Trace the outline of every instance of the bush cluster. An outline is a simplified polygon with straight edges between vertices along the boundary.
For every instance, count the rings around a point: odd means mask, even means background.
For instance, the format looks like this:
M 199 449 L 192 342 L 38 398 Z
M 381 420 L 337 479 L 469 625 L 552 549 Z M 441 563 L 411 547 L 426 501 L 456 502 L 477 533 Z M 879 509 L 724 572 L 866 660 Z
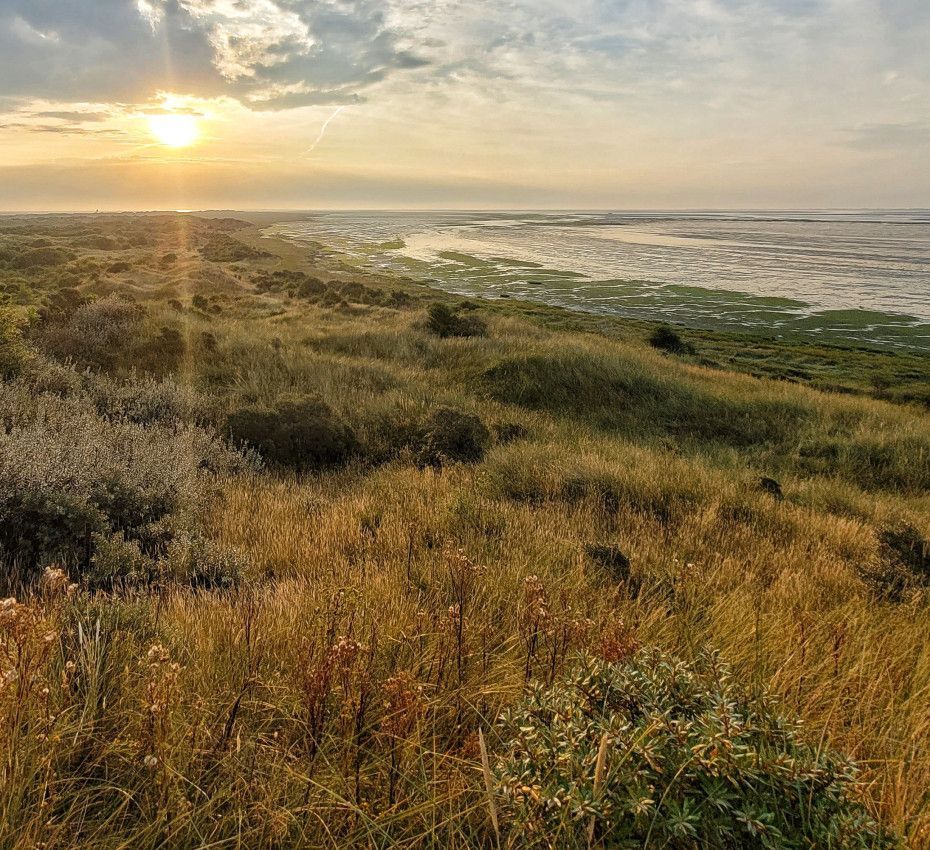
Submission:
M 18 374 L 28 360 L 29 350 L 24 340 L 22 331 L 23 323 L 21 319 L 13 309 L 5 305 L 0 304 L 0 380 L 5 380 Z
M 445 407 L 437 410 L 431 415 L 419 435 L 417 450 L 419 462 L 425 466 L 441 467 L 448 461 L 456 462 L 475 463 L 483 459 L 491 440 L 490 431 L 477 415 Z
M 857 802 L 856 767 L 839 753 L 805 744 L 796 725 L 785 719 L 768 698 L 747 696 L 731 679 L 727 668 L 710 654 L 689 665 L 652 650 L 640 650 L 623 662 L 612 664 L 589 657 L 571 674 L 550 688 L 536 687 L 522 705 L 505 714 L 499 726 L 501 741 L 495 772 L 502 812 L 516 846 L 563 847 L 749 848 L 879 848 L 896 846 Z
M 655 348 L 670 353 L 679 354 L 694 353 L 693 346 L 685 342 L 678 333 L 668 326 L 663 325 L 656 328 L 649 337 L 649 343 Z
M 164 406 L 140 404 L 127 395 L 103 415 L 88 393 L 63 398 L 46 393 L 35 396 L 28 385 L 19 382 L 0 386 L 0 561 L 13 568 L 10 574 L 28 580 L 49 563 L 62 564 L 75 576 L 88 576 L 98 585 L 108 569 L 100 564 L 123 564 L 115 577 L 135 576 L 141 557 L 157 561 L 167 554 L 167 546 L 179 531 L 191 527 L 196 510 L 208 495 L 215 476 L 245 469 L 245 461 L 206 430 L 171 419 Z M 119 404 L 125 405 L 126 414 L 119 414 Z
M 860 570 L 861 577 L 878 596 L 892 602 L 901 602 L 917 591 L 930 586 L 930 543 L 914 526 L 905 524 L 881 530 L 878 535 L 880 561 L 877 565 L 867 566 Z
M 264 251 L 257 250 L 223 233 L 214 233 L 209 236 L 199 250 L 202 257 L 210 262 L 237 262 L 268 257 L 272 255 Z
M 487 324 L 477 316 L 459 314 L 446 304 L 442 303 L 437 303 L 430 306 L 428 310 L 426 326 L 430 332 L 441 338 L 487 336 Z
M 312 397 L 281 402 L 275 409 L 259 406 L 244 407 L 229 414 L 227 428 L 233 442 L 243 443 L 259 452 L 264 458 L 274 464 L 292 468 L 302 472 L 321 470 L 342 465 L 358 452 L 358 442 L 353 431 L 319 398 Z
M 41 340 L 43 346 L 47 351 L 60 359 L 71 360 L 80 365 L 110 367 L 137 342 L 145 312 L 145 308 L 131 300 L 117 296 L 109 296 L 99 300 L 82 304 L 62 321 L 53 322 L 42 335 Z

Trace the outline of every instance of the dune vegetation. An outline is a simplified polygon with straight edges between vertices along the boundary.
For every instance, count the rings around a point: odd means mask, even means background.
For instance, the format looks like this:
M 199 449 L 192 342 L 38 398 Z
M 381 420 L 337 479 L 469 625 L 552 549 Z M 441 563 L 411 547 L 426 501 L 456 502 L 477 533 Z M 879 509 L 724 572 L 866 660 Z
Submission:
M 930 847 L 930 428 L 926 357 L 780 343 L 584 316 L 518 303 L 465 301 L 406 280 L 363 273 L 324 245 L 301 251 L 240 221 L 174 215 L 0 219 L 0 592 L 0 848 L 582 847 Z

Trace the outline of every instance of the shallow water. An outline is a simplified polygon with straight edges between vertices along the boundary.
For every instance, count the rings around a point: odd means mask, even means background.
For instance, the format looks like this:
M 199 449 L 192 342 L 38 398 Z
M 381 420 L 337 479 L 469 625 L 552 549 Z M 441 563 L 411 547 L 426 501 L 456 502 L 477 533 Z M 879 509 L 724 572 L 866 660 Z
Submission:
M 837 340 L 930 350 L 930 211 L 675 213 L 314 213 L 304 221 L 281 223 L 270 230 L 299 241 L 319 241 L 334 245 L 368 267 L 395 270 L 458 293 L 490 297 L 511 296 L 583 310 L 787 335 L 813 335 Z

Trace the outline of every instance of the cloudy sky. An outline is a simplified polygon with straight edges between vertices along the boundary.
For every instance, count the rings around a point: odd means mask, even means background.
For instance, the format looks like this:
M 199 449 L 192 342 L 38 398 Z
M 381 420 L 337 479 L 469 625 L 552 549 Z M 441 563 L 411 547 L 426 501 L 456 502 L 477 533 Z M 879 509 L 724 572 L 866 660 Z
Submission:
M 531 208 L 675 208 L 930 207 L 930 2 L 926 0 L 0 0 L 0 209 L 307 208 Z

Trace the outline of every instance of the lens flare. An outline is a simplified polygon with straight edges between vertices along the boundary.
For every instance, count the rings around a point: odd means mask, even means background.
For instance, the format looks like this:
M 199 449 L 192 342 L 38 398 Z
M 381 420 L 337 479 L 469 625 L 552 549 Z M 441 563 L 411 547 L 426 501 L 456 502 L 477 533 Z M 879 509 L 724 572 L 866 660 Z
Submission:
M 156 140 L 163 145 L 174 148 L 186 147 L 194 143 L 199 136 L 198 116 L 186 113 L 161 113 L 148 116 L 148 122 L 149 130 Z

